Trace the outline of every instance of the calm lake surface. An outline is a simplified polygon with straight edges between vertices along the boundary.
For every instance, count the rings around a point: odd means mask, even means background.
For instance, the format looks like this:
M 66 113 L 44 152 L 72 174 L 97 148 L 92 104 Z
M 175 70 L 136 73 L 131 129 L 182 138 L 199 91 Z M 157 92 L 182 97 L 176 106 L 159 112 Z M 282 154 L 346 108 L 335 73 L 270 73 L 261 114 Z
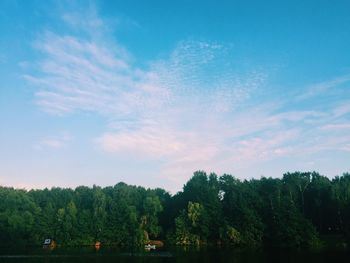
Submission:
M 62 263 L 85 262 L 104 262 L 108 263 L 115 262 L 126 262 L 130 263 L 135 262 L 217 262 L 253 263 L 260 262 L 268 263 L 275 262 L 307 263 L 314 262 L 320 263 L 325 262 L 350 262 L 350 252 L 347 250 L 333 250 L 311 251 L 282 250 L 276 249 L 262 250 L 258 251 L 223 248 L 203 248 L 199 249 L 191 248 L 184 249 L 178 248 L 171 248 L 154 251 L 125 251 L 108 248 L 102 248 L 97 251 L 91 248 L 75 248 L 73 249 L 61 248 L 50 251 L 42 249 L 0 249 L 0 262 L 53 262 Z

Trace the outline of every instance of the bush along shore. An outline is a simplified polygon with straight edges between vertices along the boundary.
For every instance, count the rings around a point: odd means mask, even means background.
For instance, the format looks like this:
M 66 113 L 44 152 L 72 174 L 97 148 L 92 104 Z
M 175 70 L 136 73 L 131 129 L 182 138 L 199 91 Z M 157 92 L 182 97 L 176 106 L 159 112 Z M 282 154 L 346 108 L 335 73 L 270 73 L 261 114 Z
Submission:
M 346 173 L 332 179 L 314 172 L 297 172 L 284 174 L 282 178 L 264 178 L 241 181 L 228 174 L 220 176 L 197 171 L 178 194 L 172 195 L 161 188 L 147 189 L 122 183 L 102 188 L 98 186 L 89 187 L 81 186 L 74 189 L 56 187 L 42 190 L 28 190 L 0 187 L 0 246 L 40 246 L 45 239 L 51 239 L 61 246 L 75 246 L 94 245 L 126 247 L 135 246 L 171 244 L 176 245 L 196 245 L 215 244 L 242 247 L 260 247 L 265 246 L 299 248 L 310 248 L 335 245 L 346 247 L 350 240 L 350 174 Z

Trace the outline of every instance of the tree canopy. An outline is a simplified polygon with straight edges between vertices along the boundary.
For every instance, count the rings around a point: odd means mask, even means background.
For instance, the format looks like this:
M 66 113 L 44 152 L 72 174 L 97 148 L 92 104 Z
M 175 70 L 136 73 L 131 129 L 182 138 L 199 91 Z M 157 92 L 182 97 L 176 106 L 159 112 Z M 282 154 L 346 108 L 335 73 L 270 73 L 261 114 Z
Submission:
M 297 172 L 284 174 L 282 178 L 266 178 L 246 180 L 240 180 L 230 175 L 225 174 L 219 177 L 213 173 L 208 175 L 202 171 L 197 171 L 184 186 L 183 190 L 172 196 L 164 189 L 147 189 L 122 183 L 102 188 L 98 186 L 89 187 L 81 186 L 74 189 L 55 188 L 29 191 L 0 186 L 0 245 L 40 245 L 45 238 L 52 238 L 62 245 L 90 245 L 99 240 L 104 245 L 129 246 L 140 246 L 152 239 L 159 239 L 178 245 L 211 244 L 224 244 L 238 246 L 268 246 L 307 247 L 319 245 L 322 237 L 329 235 L 337 236 L 345 241 L 350 241 L 350 174 L 346 173 L 332 179 L 314 172 Z

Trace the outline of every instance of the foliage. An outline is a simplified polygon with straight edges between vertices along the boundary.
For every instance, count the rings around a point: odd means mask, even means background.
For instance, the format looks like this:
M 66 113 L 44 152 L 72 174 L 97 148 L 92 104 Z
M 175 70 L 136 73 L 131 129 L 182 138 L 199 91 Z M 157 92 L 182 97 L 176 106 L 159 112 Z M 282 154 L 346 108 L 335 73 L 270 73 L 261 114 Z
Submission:
M 303 172 L 287 173 L 281 178 L 264 178 L 241 181 L 230 175 L 218 176 L 212 173 L 208 175 L 202 171 L 197 171 L 184 186 L 183 190 L 172 196 L 164 190 L 159 188 L 153 190 L 119 183 L 115 186 L 102 188 L 97 186 L 90 187 L 80 186 L 73 190 L 57 188 L 29 191 L 0 186 L 0 246 L 11 245 L 39 245 L 46 238 L 52 238 L 62 245 L 92 245 L 98 240 L 107 245 L 128 246 L 140 246 L 152 239 L 165 239 L 179 245 L 187 245 L 217 243 L 238 246 L 264 246 L 311 247 L 320 245 L 319 236 L 339 236 L 340 239 L 350 241 L 350 174 L 346 173 L 331 180 L 315 172 L 307 173 Z

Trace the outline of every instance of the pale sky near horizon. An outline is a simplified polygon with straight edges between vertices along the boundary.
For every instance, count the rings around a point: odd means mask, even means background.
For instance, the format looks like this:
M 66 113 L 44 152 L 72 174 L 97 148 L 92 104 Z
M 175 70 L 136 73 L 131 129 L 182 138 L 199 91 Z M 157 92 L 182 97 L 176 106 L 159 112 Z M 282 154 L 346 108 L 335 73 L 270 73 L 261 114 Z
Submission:
M 1 0 L 0 8 L 0 185 L 31 189 L 56 186 L 69 187 L 94 184 L 105 186 L 122 182 L 149 187 L 161 187 L 175 194 L 196 170 L 231 174 L 240 179 L 259 178 L 263 176 L 279 177 L 287 171 L 317 171 L 332 178 L 350 170 L 350 1 L 305 1 L 159 1 L 47 1 Z

